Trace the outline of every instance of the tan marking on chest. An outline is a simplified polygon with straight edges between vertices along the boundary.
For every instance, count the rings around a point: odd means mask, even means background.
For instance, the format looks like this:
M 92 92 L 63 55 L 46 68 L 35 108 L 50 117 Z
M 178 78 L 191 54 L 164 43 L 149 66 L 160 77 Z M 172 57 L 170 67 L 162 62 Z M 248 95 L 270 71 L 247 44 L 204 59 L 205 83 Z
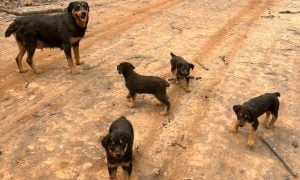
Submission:
M 70 37 L 70 42 L 72 46 L 74 43 L 76 43 L 81 40 L 82 37 Z

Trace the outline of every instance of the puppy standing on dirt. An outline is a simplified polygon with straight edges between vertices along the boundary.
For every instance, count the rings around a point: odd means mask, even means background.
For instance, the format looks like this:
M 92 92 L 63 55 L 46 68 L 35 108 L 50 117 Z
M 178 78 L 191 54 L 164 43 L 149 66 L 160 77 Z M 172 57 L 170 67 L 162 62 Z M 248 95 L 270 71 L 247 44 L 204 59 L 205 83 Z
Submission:
M 167 115 L 169 111 L 170 107 L 170 103 L 166 92 L 167 87 L 169 87 L 169 83 L 163 79 L 159 77 L 151 76 L 145 76 L 137 74 L 134 70 L 135 67 L 131 64 L 127 62 L 121 62 L 117 67 L 118 73 L 123 75 L 125 79 L 125 84 L 129 91 L 129 93 L 127 97 L 127 99 L 131 99 L 131 104 L 130 102 L 129 107 L 134 107 L 137 92 L 138 93 L 144 93 L 153 94 L 160 102 L 164 104 L 165 108 L 164 109 L 160 114 L 163 115 Z
M 101 141 L 102 146 L 105 148 L 107 155 L 107 160 L 108 170 L 110 178 L 115 178 L 117 173 L 118 163 L 122 166 L 125 178 L 127 178 L 131 175 L 132 169 L 132 150 L 134 139 L 134 134 L 132 124 L 123 116 L 121 116 L 121 117 L 114 121 L 111 125 L 109 129 L 109 134 L 104 137 Z
M 176 76 L 178 83 L 180 80 L 181 79 L 185 79 L 185 91 L 187 92 L 191 92 L 191 91 L 189 87 L 190 73 L 190 69 L 194 70 L 194 65 L 190 63 L 189 63 L 181 57 L 179 56 L 177 56 L 171 52 L 170 54 L 171 56 L 170 65 L 171 63 L 171 72 Z
M 16 58 L 17 65 L 20 73 L 28 71 L 23 69 L 22 63 L 22 59 L 26 51 L 27 53 L 27 62 L 31 67 L 36 74 L 41 72 L 35 65 L 33 58 L 36 48 L 42 49 L 43 48 L 55 48 L 55 47 L 63 49 L 67 59 L 68 65 L 72 74 L 76 74 L 79 72 L 74 65 L 72 56 L 71 51 L 72 46 L 76 62 L 76 65 L 80 65 L 84 63 L 79 60 L 79 43 L 85 34 L 89 18 L 89 7 L 87 2 L 83 1 L 77 1 L 75 2 L 71 2 L 68 7 L 66 12 L 62 14 L 50 16 L 48 15 L 38 14 L 22 17 L 15 19 L 13 23 L 11 23 L 5 33 L 5 37 L 9 37 L 12 33 L 15 36 L 19 50 L 19 52 Z
M 279 100 L 278 98 L 280 94 L 281 93 L 278 92 L 274 93 L 266 93 L 260 96 L 253 98 L 241 105 L 235 105 L 234 104 L 233 109 L 237 116 L 237 120 L 234 126 L 230 132 L 234 133 L 238 132 L 238 127 L 243 127 L 246 122 L 251 123 L 252 127 L 248 137 L 248 145 L 253 147 L 254 143 L 255 133 L 257 129 L 259 124 L 258 119 L 258 117 L 265 113 L 266 113 L 266 118 L 264 122 L 263 121 L 263 125 L 264 123 L 266 128 L 272 128 L 275 122 L 278 117 L 279 104 Z M 268 122 L 270 115 L 272 115 L 272 119 L 271 120 L 269 124 Z

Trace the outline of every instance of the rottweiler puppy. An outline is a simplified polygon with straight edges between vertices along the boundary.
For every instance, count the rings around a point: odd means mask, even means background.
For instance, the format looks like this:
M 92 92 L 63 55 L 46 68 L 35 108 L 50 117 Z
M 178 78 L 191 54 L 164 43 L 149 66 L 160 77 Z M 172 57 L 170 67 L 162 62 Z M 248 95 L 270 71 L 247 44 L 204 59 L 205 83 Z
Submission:
M 84 64 L 79 59 L 79 43 L 85 34 L 89 18 L 89 6 L 87 2 L 83 1 L 76 1 L 70 3 L 67 8 L 67 12 L 61 14 L 55 15 L 33 14 L 35 15 L 26 16 L 15 19 L 13 23 L 10 24 L 5 33 L 5 37 L 8 37 L 12 34 L 14 34 L 19 50 L 19 52 L 16 58 L 17 65 L 20 73 L 28 72 L 24 70 L 22 64 L 22 58 L 27 51 L 27 62 L 31 67 L 37 74 L 42 72 L 35 66 L 33 58 L 36 49 L 51 48 L 59 48 L 63 49 L 67 59 L 68 65 L 72 74 L 76 74 L 79 72 L 74 65 L 72 56 L 71 52 L 71 48 L 73 48 L 76 64 L 77 65 Z
M 182 57 L 178 56 L 171 52 L 170 54 L 171 56 L 170 65 L 171 63 L 171 71 L 176 77 L 178 82 L 182 79 L 186 80 L 185 81 L 185 86 L 184 88 L 186 92 L 191 92 L 191 91 L 189 87 L 189 81 L 191 77 L 190 76 L 190 69 L 194 70 L 194 65 L 188 62 L 184 59 Z
M 109 134 L 102 138 L 101 143 L 104 148 L 105 148 L 107 156 L 108 170 L 110 178 L 114 178 L 116 177 L 118 165 L 122 166 L 125 178 L 127 178 L 131 175 L 132 169 L 132 156 L 134 137 L 133 127 L 131 123 L 123 116 L 121 116 L 112 123 L 109 129 Z
M 132 107 L 134 107 L 137 92 L 138 93 L 142 93 L 153 94 L 160 102 L 164 104 L 164 110 L 159 114 L 163 115 L 167 115 L 169 111 L 170 107 L 170 103 L 166 92 L 167 87 L 169 87 L 169 83 L 165 80 L 159 77 L 153 76 L 146 76 L 140 75 L 134 71 L 135 67 L 130 63 L 126 62 L 121 62 L 117 67 L 118 73 L 123 75 L 125 79 L 125 84 L 129 92 L 127 99 L 131 99 L 131 103 L 127 106 Z
M 234 112 L 236 113 L 237 119 L 236 123 L 230 131 L 230 132 L 234 133 L 238 132 L 238 128 L 244 126 L 246 122 L 250 123 L 252 126 L 248 138 L 248 143 L 246 143 L 250 146 L 254 146 L 255 133 L 257 129 L 259 124 L 258 117 L 265 113 L 266 113 L 266 117 L 263 123 L 263 125 L 264 123 L 266 128 L 272 128 L 277 118 L 278 118 L 279 102 L 280 93 L 278 92 L 274 92 L 276 93 L 266 93 L 257 97 L 251 99 L 241 105 L 234 105 L 233 108 Z M 272 116 L 270 123 L 268 123 L 268 121 L 271 114 Z

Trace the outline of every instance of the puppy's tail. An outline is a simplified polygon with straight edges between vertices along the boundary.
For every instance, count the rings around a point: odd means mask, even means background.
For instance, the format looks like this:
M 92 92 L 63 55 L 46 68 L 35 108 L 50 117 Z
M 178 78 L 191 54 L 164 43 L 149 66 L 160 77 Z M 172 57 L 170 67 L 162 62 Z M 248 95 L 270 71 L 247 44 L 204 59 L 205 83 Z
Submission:
M 16 32 L 18 28 L 17 23 L 14 21 L 15 22 L 11 23 L 5 32 L 5 37 L 9 37 L 12 33 Z
M 280 93 L 278 92 L 273 93 L 275 96 L 280 97 Z
M 173 57 L 177 56 L 175 54 L 171 52 L 170 55 Z

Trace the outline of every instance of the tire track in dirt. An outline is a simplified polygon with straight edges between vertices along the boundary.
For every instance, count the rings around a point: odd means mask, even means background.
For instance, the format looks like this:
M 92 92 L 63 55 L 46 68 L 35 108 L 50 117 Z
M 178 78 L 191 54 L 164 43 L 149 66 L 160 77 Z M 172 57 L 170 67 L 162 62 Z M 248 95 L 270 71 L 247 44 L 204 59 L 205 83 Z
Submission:
M 216 55 L 218 52 L 217 50 L 223 49 L 227 58 L 232 59 L 237 55 L 238 51 L 243 45 L 244 40 L 247 39 L 247 35 L 251 29 L 251 27 L 266 10 L 272 4 L 273 0 L 264 1 L 252 0 L 247 3 L 248 4 L 240 9 L 220 30 L 213 34 L 195 56 L 195 60 L 197 63 L 204 62 L 208 62 L 208 61 L 212 55 Z M 166 171 L 168 171 L 168 177 L 186 178 L 188 167 L 184 166 L 184 165 L 189 149 L 187 146 L 186 150 L 165 148 L 167 158 L 163 161 L 160 174 L 162 174 Z M 207 117 L 207 113 L 209 110 L 209 103 L 203 98 L 195 104 L 201 111 L 194 114 L 192 117 L 184 119 L 184 123 L 189 125 L 175 128 L 177 133 L 177 140 L 181 139 L 182 135 L 182 131 L 184 131 L 185 136 L 189 137 L 189 139 L 193 140 L 195 135 L 197 135 L 200 129 L 207 131 L 207 129 L 201 129 L 202 125 L 209 122 L 200 121 Z M 199 91 L 192 91 L 194 97 L 202 97 L 204 92 L 208 96 L 212 95 L 223 78 L 227 71 L 223 69 L 225 65 L 221 64 L 207 71 L 208 74 L 203 75 L 203 80 L 209 79 L 209 82 L 203 82 Z M 176 98 L 172 105 L 178 110 L 183 108 L 178 106 L 181 100 L 182 99 Z M 179 97 L 179 92 L 171 93 L 171 97 Z M 160 139 L 171 135 L 162 133 Z M 212 63 L 215 61 L 220 61 L 217 59 L 212 59 Z M 174 158 L 178 163 L 174 163 Z

